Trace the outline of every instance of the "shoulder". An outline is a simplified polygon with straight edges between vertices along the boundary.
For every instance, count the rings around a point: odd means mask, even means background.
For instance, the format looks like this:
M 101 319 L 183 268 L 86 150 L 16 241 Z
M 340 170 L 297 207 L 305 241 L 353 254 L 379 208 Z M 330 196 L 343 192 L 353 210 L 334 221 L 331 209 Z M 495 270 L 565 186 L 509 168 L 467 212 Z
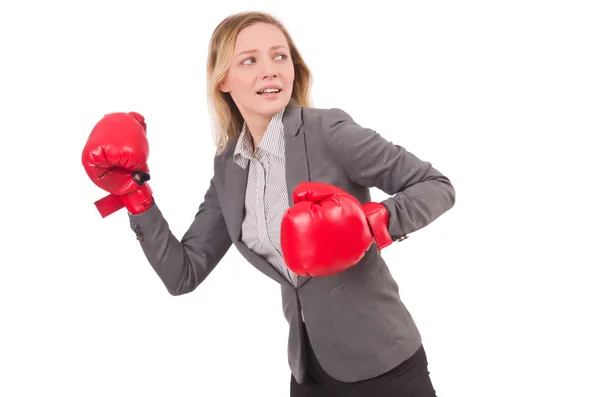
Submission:
M 338 108 L 327 108 L 307 107 L 303 107 L 302 109 L 304 121 L 310 123 L 318 123 L 323 128 L 329 129 L 341 123 L 348 123 L 355 124 L 352 116 L 342 109 Z
M 324 142 L 328 146 L 337 148 L 352 147 L 362 144 L 371 139 L 379 137 L 378 133 L 371 129 L 362 126 L 346 111 L 340 108 L 311 108 L 307 107 L 303 109 L 303 120 L 306 127 L 306 131 L 311 134 L 318 132 Z
M 311 134 L 318 133 L 325 142 L 327 144 L 337 145 L 343 143 L 339 141 L 353 141 L 360 136 L 362 136 L 370 131 L 364 128 L 358 124 L 350 114 L 341 108 L 327 108 L 305 107 L 302 110 L 303 114 L 302 116 L 303 122 L 306 131 Z
M 213 162 L 213 169 L 216 179 L 224 179 L 224 174 L 227 168 L 228 163 L 233 162 L 233 159 L 237 142 L 237 139 L 228 141 L 225 147 L 221 152 L 216 151 L 214 155 Z

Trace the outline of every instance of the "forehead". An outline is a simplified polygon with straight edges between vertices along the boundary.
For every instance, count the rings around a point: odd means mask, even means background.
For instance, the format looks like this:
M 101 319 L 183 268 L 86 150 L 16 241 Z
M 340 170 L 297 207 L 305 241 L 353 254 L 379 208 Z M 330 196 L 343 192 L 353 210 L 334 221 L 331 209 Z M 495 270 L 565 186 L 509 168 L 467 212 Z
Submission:
M 288 49 L 288 44 L 284 35 L 279 28 L 272 25 L 263 23 L 259 23 L 247 27 L 240 31 L 236 40 L 234 51 L 236 53 L 242 51 L 267 49 L 273 46 L 283 46 Z

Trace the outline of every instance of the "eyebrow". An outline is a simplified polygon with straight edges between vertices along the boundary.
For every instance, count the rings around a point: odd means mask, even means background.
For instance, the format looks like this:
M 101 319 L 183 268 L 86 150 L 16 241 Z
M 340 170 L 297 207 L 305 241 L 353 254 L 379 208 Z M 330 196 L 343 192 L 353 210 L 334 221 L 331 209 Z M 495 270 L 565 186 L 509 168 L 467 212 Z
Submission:
M 236 57 L 241 55 L 244 54 L 256 53 L 258 51 L 255 49 L 251 49 L 253 50 L 248 50 L 242 51 L 237 54 L 236 53 Z M 278 49 L 281 48 L 286 49 L 286 47 L 282 45 L 277 45 L 270 47 L 270 50 Z

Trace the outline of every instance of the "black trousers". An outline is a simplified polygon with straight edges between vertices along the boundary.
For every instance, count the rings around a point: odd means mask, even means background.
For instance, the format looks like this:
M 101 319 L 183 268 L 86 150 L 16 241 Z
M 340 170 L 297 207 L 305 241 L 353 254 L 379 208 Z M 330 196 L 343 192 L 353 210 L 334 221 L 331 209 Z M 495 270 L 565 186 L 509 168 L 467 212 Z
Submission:
M 298 384 L 293 376 L 291 377 L 290 390 L 290 397 L 437 397 L 429 375 L 427 359 L 423 346 L 410 358 L 390 371 L 375 378 L 352 383 L 342 382 L 333 378 L 326 373 L 319 364 L 315 356 L 307 336 L 305 328 L 303 332 L 307 348 L 307 375 L 304 383 Z

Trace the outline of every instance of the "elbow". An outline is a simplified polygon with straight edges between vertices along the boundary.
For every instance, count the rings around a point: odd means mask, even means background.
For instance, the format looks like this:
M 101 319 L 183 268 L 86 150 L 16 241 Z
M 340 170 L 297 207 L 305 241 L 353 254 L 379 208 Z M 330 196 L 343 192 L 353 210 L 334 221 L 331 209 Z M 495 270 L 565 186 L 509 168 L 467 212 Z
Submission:
M 455 189 L 449 178 L 445 177 L 446 176 L 442 176 L 437 178 L 441 188 L 441 191 L 446 211 L 450 209 L 455 205 L 456 199 L 456 194 Z
M 165 285 L 167 290 L 170 295 L 175 296 L 179 296 L 187 294 L 195 290 L 196 286 L 191 286 L 187 283 L 183 283 L 182 285 L 177 286 L 173 286 Z
M 176 288 L 171 288 L 173 287 L 166 286 L 166 288 L 168 292 L 171 296 L 178 296 L 183 295 L 183 294 L 180 289 Z
M 431 188 L 430 192 L 435 194 L 438 198 L 439 204 L 441 207 L 442 213 L 450 209 L 455 205 L 456 199 L 456 194 L 454 186 L 449 177 L 433 167 L 429 163 L 424 176 L 420 182 L 424 182 Z
M 456 194 L 455 189 L 452 183 L 446 177 L 446 185 L 445 183 L 446 189 L 446 194 L 451 207 L 453 207 L 456 201 Z
M 443 213 L 451 209 L 455 205 L 456 199 L 456 194 L 454 186 L 448 177 L 436 171 L 435 171 L 422 181 L 429 187 L 429 193 L 436 197 L 436 199 L 438 210 Z
M 198 278 L 194 273 L 190 273 L 192 274 L 187 274 L 183 277 L 177 280 L 177 282 L 165 283 L 165 286 L 170 295 L 175 296 L 179 296 L 187 294 L 193 292 L 199 285 L 203 280 Z
M 175 275 L 177 274 L 169 274 L 168 277 L 162 277 L 163 284 L 167 291 L 171 296 L 178 296 L 183 295 L 189 292 L 190 288 L 189 289 L 189 284 L 184 277 L 181 276 L 181 274 Z
M 175 296 L 180 296 L 194 291 L 205 278 L 207 275 L 202 272 L 198 273 L 198 266 L 194 266 L 188 253 L 184 249 L 182 264 L 179 268 L 179 272 L 175 272 L 167 279 L 163 280 L 166 288 L 170 295 Z

